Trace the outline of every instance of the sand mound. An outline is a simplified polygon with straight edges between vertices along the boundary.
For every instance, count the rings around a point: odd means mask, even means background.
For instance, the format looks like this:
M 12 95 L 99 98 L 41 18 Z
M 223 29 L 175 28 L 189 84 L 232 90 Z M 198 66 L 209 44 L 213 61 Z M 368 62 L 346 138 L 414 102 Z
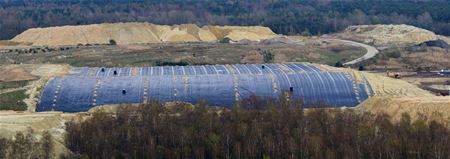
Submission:
M 433 97 L 435 96 L 431 93 L 418 87 L 415 85 L 401 79 L 396 79 L 372 73 L 366 72 L 362 72 L 347 68 L 338 68 L 326 65 L 313 64 L 318 67 L 322 70 L 328 71 L 345 72 L 351 72 L 355 78 L 358 83 L 364 83 L 366 78 L 374 92 L 375 96 L 393 96 L 397 97 L 412 96 Z
M 43 28 L 37 28 L 29 29 L 13 38 L 11 42 L 30 43 L 36 46 L 41 46 L 46 45 L 50 46 L 88 44 L 108 44 L 112 39 L 118 44 L 160 43 L 163 42 L 198 42 L 202 41 L 207 42 L 217 41 L 227 37 L 235 41 L 246 39 L 255 41 L 277 37 L 279 37 L 268 28 L 259 26 L 205 26 L 201 28 L 194 24 L 186 24 L 170 26 L 166 25 L 157 25 L 149 23 L 114 23 L 112 24 L 106 23 L 104 24 L 98 24 L 74 26 L 67 26 Z
M 374 74 L 368 73 L 363 73 L 364 75 L 368 80 L 376 96 L 416 96 L 429 97 L 433 97 L 434 95 L 427 91 L 419 88 L 418 87 L 403 80 L 399 79 L 395 79 Z
M 379 46 L 382 45 L 395 45 L 414 44 L 418 44 L 422 43 L 426 41 L 436 40 L 440 37 L 434 33 L 430 31 L 412 26 L 408 25 L 359 25 L 355 26 L 351 26 L 344 30 L 344 32 L 337 35 L 341 38 L 352 39 L 352 40 L 363 41 L 367 43 L 372 43 Z
M 359 108 L 372 113 L 377 114 L 385 113 L 393 117 L 394 120 L 399 120 L 402 114 L 405 113 L 409 114 L 413 119 L 424 117 L 429 120 L 434 120 L 439 121 L 442 123 L 450 124 L 450 98 L 441 96 L 435 96 L 433 97 L 374 97 L 367 100 L 361 104 Z
M 250 27 L 230 26 L 221 26 L 217 28 L 220 30 L 226 30 L 226 34 L 227 32 L 228 34 L 224 36 L 227 37 L 234 41 L 239 41 L 245 39 L 251 40 L 254 41 L 258 41 L 262 39 L 269 39 L 277 37 L 272 31 L 272 30 L 266 27 L 262 27 L 258 26 Z

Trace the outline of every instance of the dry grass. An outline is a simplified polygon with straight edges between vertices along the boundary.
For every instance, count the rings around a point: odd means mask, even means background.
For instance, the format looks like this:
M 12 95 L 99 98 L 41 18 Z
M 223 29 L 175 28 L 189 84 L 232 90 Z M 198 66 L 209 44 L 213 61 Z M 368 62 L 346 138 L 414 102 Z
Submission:
M 425 118 L 429 120 L 435 120 L 445 124 L 450 127 L 450 97 L 438 96 L 427 97 L 419 96 L 413 97 L 373 97 L 359 105 L 359 109 L 370 112 L 376 114 L 387 114 L 393 117 L 393 119 L 398 121 L 401 117 L 404 112 L 408 114 L 413 118 L 411 119 Z
M 60 50 L 50 53 L 24 54 L 10 53 L 0 54 L 0 64 L 7 64 L 11 62 L 2 59 L 10 58 L 14 61 L 22 63 L 40 64 L 45 63 L 53 63 L 68 64 L 74 66 L 89 67 L 87 66 L 98 67 L 121 67 L 150 66 L 155 65 L 157 61 L 164 62 L 164 61 L 171 62 L 187 61 L 191 64 L 226 64 L 247 63 L 260 62 L 256 59 L 243 59 L 253 52 L 269 51 L 275 55 L 275 62 L 303 62 L 307 61 L 317 63 L 333 65 L 339 60 L 346 59 L 353 59 L 362 56 L 365 52 L 364 48 L 352 47 L 346 47 L 338 52 L 336 52 L 326 47 L 319 47 L 312 45 L 278 44 L 265 45 L 261 44 L 253 44 L 249 45 L 239 44 L 196 43 L 179 43 L 175 44 L 148 44 L 136 45 L 114 46 L 104 46 L 84 47 L 76 49 L 60 51 Z
M 38 78 L 37 77 L 33 75 L 23 67 L 19 65 L 9 65 L 7 66 L 1 66 L 0 69 L 0 82 L 22 81 L 34 80 Z

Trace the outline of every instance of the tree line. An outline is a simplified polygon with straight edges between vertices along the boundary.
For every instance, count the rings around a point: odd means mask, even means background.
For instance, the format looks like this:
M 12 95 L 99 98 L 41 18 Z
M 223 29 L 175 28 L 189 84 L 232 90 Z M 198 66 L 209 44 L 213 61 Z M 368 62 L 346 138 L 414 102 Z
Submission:
M 0 39 L 9 39 L 29 28 L 68 25 L 74 25 L 110 22 L 151 22 L 157 24 L 173 24 L 192 23 L 200 25 L 261 25 L 269 27 L 277 33 L 286 34 L 293 34 L 314 35 L 337 32 L 350 25 L 363 24 L 409 24 L 425 28 L 444 35 L 450 35 L 450 0 L 444 0 L 314 0 L 276 0 L 272 1 L 262 0 L 186 0 L 182 1 L 176 0 L 136 0 L 130 1 L 120 0 L 116 1 L 98 0 L 0 0 Z
M 283 100 L 278 103 L 267 102 L 253 99 L 245 101 L 232 109 L 227 109 L 211 107 L 202 102 L 193 108 L 180 103 L 170 107 L 158 102 L 152 102 L 138 106 L 121 107 L 114 113 L 98 112 L 93 114 L 91 118 L 82 122 L 70 122 L 66 124 L 67 134 L 65 140 L 66 146 L 75 153 L 63 158 L 266 158 L 369 158 L 448 158 L 450 154 L 450 131 L 446 126 L 434 121 L 429 121 L 425 118 L 413 119 L 406 114 L 397 122 L 392 122 L 388 115 L 380 114 L 376 115 L 358 112 L 351 109 L 302 109 L 301 102 Z
M 6 158 L 17 159 L 50 159 L 56 157 L 53 156 L 54 148 L 53 138 L 51 134 L 47 131 L 44 132 L 41 139 L 37 139 L 33 131 L 30 127 L 26 132 L 17 132 L 13 139 L 1 138 L 0 136 L 0 158 L 2 159 Z

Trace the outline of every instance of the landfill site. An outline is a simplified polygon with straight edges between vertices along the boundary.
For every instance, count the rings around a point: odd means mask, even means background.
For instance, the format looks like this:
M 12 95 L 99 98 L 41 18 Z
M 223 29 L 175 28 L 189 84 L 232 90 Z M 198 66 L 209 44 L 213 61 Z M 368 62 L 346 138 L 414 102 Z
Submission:
M 450 57 L 448 45 L 450 38 L 436 34 L 428 30 L 406 25 L 376 25 L 352 26 L 339 33 L 316 36 L 291 36 L 276 34 L 269 28 L 261 26 L 198 26 L 194 24 L 186 24 L 170 26 L 147 23 L 107 23 L 101 24 L 39 28 L 29 29 L 9 40 L 0 42 L 0 106 L 6 110 L 0 110 L 0 131 L 2 136 L 12 137 L 16 132 L 30 128 L 39 134 L 48 129 L 55 137 L 57 153 L 69 151 L 63 146 L 64 122 L 76 119 L 82 120 L 99 110 L 112 110 L 121 105 L 136 105 L 156 101 L 169 103 L 180 102 L 194 106 L 204 100 L 211 106 L 230 109 L 240 102 L 254 96 L 276 101 L 285 96 L 290 100 L 300 100 L 306 109 L 314 109 L 313 105 L 321 104 L 326 109 L 351 109 L 362 113 L 389 114 L 395 120 L 400 118 L 403 113 L 409 114 L 414 118 L 423 116 L 450 124 Z M 426 68 L 411 68 L 418 63 L 428 64 Z M 397 55 L 393 53 L 400 53 L 399 58 L 386 58 Z M 340 67 L 335 67 L 341 59 Z

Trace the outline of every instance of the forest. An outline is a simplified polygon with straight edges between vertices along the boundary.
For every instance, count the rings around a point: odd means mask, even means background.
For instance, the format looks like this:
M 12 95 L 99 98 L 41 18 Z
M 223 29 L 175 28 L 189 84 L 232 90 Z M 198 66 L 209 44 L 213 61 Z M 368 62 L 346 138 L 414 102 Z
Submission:
M 130 1 L 122 0 L 111 1 L 107 0 L 0 0 L 0 39 L 9 39 L 29 28 L 68 25 L 88 24 L 110 22 L 149 22 L 157 24 L 171 24 L 194 23 L 200 25 L 260 25 L 269 27 L 277 33 L 289 34 L 318 35 L 340 31 L 350 25 L 365 24 L 408 24 L 413 25 L 431 30 L 439 34 L 450 35 L 450 0 L 134 0 Z
M 293 159 L 304 158 L 393 158 L 448 158 L 450 146 L 450 129 L 436 121 L 430 121 L 424 118 L 413 119 L 405 113 L 399 121 L 393 122 L 389 116 L 381 114 L 377 115 L 357 112 L 351 109 L 302 109 L 301 102 L 291 101 L 286 101 L 276 104 L 254 100 L 249 100 L 231 109 L 227 109 L 211 107 L 202 102 L 194 107 L 178 104 L 168 107 L 158 102 L 151 102 L 146 105 L 121 107 L 115 113 L 99 112 L 94 113 L 91 118 L 82 122 L 70 122 L 66 124 L 67 133 L 65 140 L 66 147 L 75 153 L 62 158 L 265 158 L 289 158 Z

